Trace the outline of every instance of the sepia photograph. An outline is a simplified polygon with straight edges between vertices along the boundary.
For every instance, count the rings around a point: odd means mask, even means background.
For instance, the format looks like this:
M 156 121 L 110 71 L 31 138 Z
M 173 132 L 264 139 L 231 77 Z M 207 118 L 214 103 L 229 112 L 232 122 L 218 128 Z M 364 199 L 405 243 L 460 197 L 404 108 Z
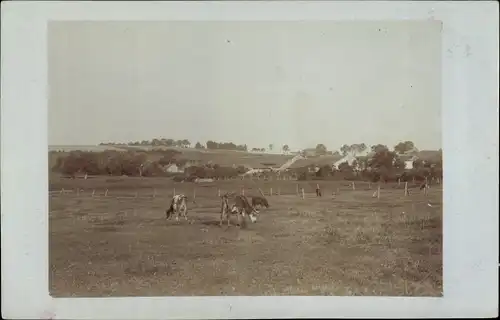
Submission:
M 1 3 L 1 98 L 0 131 L 2 319 L 262 319 L 309 318 L 490 318 L 498 317 L 498 47 L 498 1 L 404 1 L 9 1 Z
M 442 170 L 440 85 L 441 79 L 441 21 L 315 22 L 182 22 L 50 22 L 48 26 L 49 216 L 50 293 L 55 297 L 250 295 L 443 296 L 442 257 Z

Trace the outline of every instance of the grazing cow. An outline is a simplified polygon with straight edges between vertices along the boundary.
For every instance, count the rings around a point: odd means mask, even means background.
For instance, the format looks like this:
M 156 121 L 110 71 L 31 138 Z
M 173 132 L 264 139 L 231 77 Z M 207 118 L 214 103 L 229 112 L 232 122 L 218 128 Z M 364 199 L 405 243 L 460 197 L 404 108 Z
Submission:
M 256 222 L 259 211 L 253 207 L 245 196 L 241 195 L 236 196 L 232 205 L 229 204 L 229 200 L 230 194 L 224 194 L 221 198 L 221 207 L 220 226 L 222 226 L 223 220 L 227 220 L 227 227 L 231 226 L 230 225 L 230 218 L 229 220 L 231 214 L 237 214 L 239 223 L 237 224 L 241 227 L 244 222 L 245 216 L 248 215 L 253 224 Z
M 252 197 L 251 205 L 254 207 L 256 207 L 258 204 L 260 207 L 264 207 L 269 208 L 270 206 L 266 198 L 258 196 L 254 196 L 256 197 Z
M 188 197 L 183 194 L 179 194 L 174 196 L 173 195 L 170 206 L 166 211 L 166 219 L 170 219 L 171 218 L 173 214 L 177 213 L 176 218 L 177 222 L 178 221 L 181 214 L 184 216 L 185 220 L 187 220 L 187 198 Z

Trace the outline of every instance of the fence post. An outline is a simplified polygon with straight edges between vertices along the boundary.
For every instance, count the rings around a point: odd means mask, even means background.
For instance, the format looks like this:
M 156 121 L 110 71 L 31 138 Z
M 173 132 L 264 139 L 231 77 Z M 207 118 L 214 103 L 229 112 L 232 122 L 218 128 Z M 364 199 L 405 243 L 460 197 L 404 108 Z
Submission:
M 282 195 L 280 193 L 280 189 L 279 187 L 277 191 L 278 195 L 278 196 Z
M 405 188 L 404 192 L 405 196 L 408 196 L 408 182 L 405 182 Z
M 92 196 L 93 198 L 95 194 L 95 189 L 93 189 Z
M 270 191 L 270 196 L 274 195 L 273 194 L 273 192 L 271 191 L 273 191 L 271 186 Z
M 244 196 L 245 194 L 245 190 L 243 186 L 241 189 L 241 195 Z
M 401 182 L 399 177 L 398 180 L 398 186 L 400 186 L 400 182 Z
M 377 198 L 380 199 L 380 184 L 378 185 L 377 194 Z
M 64 188 L 62 188 L 60 192 L 62 195 L 64 192 Z
M 221 191 L 222 190 L 218 189 L 218 197 L 222 196 L 221 195 Z
M 176 194 L 176 189 L 174 187 L 173 192 L 173 196 L 177 195 Z
M 352 189 L 355 190 L 355 183 L 353 180 L 352 185 Z
M 369 189 L 371 190 L 372 189 L 371 182 L 369 182 Z
M 302 190 L 302 199 L 305 199 L 305 192 L 303 187 Z
M 193 201 L 195 199 L 196 195 L 196 189 L 193 189 Z
M 108 193 L 108 189 L 106 189 L 105 193 L 105 197 L 107 197 Z

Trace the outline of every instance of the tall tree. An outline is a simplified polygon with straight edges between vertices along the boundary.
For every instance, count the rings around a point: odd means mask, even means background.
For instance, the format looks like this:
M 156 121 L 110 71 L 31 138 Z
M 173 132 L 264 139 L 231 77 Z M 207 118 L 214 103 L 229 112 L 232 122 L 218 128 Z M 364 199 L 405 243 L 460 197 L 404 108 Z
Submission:
M 372 152 L 373 152 L 377 153 L 383 151 L 388 151 L 388 147 L 384 145 L 380 144 L 376 144 L 378 145 L 373 145 L 371 148 Z
M 274 146 L 273 144 L 269 144 L 269 146 L 268 146 L 270 151 L 272 151 Z
M 290 149 L 288 145 L 286 144 L 284 145 L 283 145 L 282 149 L 284 153 L 287 153 Z
M 327 153 L 327 149 L 325 145 L 323 144 L 317 144 L 316 148 L 315 149 L 316 154 L 321 155 L 325 155 Z
M 341 152 L 343 156 L 346 156 L 348 153 L 349 152 L 351 151 L 351 147 L 346 144 L 344 144 L 340 149 Z
M 399 154 L 403 154 L 416 148 L 413 142 L 411 141 L 405 141 L 399 143 L 394 147 L 394 151 L 395 151 Z

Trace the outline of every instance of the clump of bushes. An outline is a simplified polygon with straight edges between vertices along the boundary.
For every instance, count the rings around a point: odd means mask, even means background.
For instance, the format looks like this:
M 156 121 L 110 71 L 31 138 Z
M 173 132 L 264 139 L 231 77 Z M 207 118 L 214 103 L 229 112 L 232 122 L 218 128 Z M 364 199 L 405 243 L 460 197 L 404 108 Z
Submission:
M 167 167 L 174 164 L 182 168 L 186 165 L 187 160 L 181 157 L 182 153 L 175 150 L 165 150 L 146 153 L 143 151 L 129 151 L 125 152 L 115 151 L 91 152 L 92 151 L 74 151 L 67 153 L 61 153 L 55 152 L 48 157 L 55 160 L 50 169 L 53 172 L 57 172 L 72 177 L 78 174 L 120 176 L 124 175 L 129 176 L 142 176 L 146 177 L 161 176 L 171 176 L 180 181 L 192 181 L 196 178 L 234 178 L 248 170 L 244 166 L 234 167 L 225 167 L 215 164 L 211 164 L 196 166 L 189 166 L 185 168 L 184 172 L 168 172 Z M 155 157 L 158 160 L 150 160 Z
M 57 157 L 55 163 L 50 169 L 54 172 L 58 172 L 73 177 L 77 174 L 122 176 L 120 175 L 135 176 L 152 176 L 165 173 L 157 161 L 148 161 L 145 153 L 132 151 L 125 152 L 113 151 L 96 152 L 82 151 L 73 151 L 66 154 L 63 154 Z

